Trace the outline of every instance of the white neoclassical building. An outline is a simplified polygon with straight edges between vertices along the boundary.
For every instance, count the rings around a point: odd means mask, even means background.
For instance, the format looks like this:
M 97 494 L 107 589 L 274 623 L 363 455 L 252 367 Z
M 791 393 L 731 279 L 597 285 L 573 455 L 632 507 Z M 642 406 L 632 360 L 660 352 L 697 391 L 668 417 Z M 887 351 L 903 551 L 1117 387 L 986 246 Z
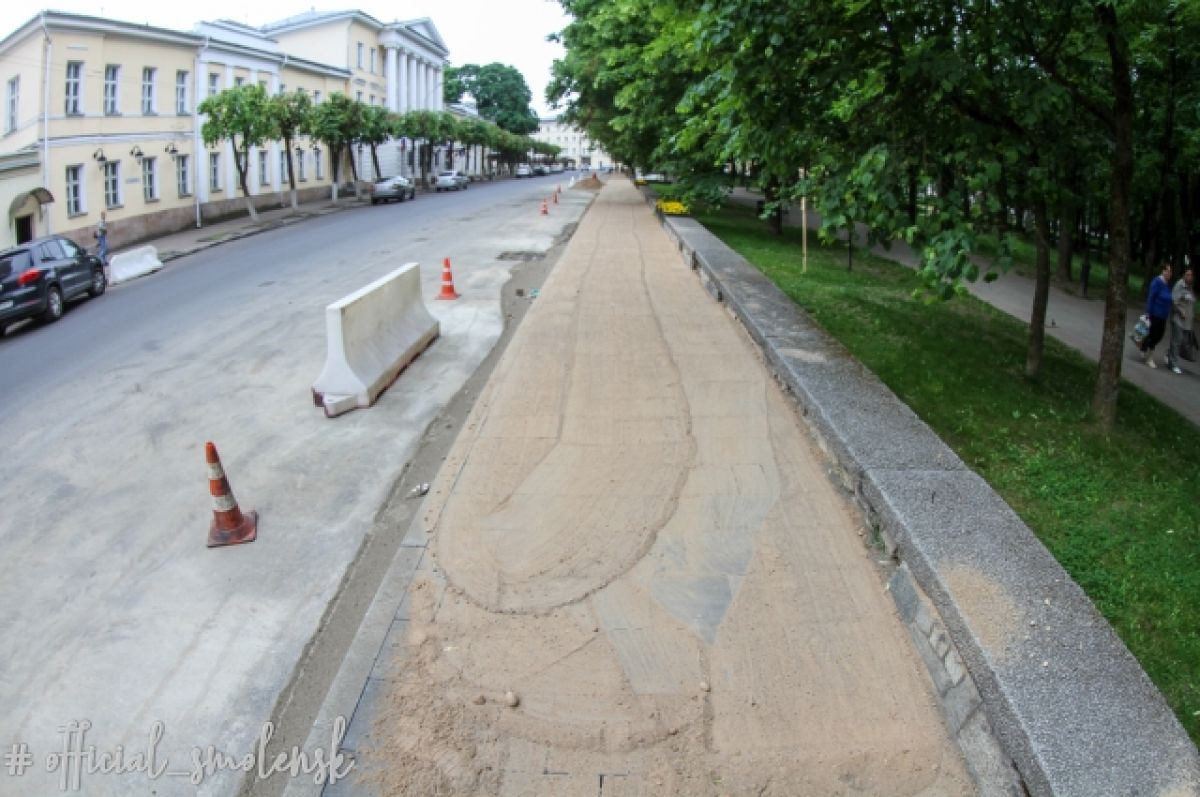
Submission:
M 350 72 L 348 91 L 351 97 L 373 105 L 382 105 L 397 113 L 419 110 L 444 111 L 444 75 L 449 51 L 431 20 L 424 18 L 384 23 L 359 10 L 334 12 L 308 12 L 263 26 L 261 31 L 287 52 L 314 61 L 344 68 Z M 379 148 L 380 167 L 384 174 L 410 174 L 412 170 L 412 151 L 408 141 L 398 140 Z M 360 174 L 371 177 L 372 163 L 367 155 L 359 160 Z
M 570 162 L 578 168 L 598 169 L 615 165 L 610 155 L 583 131 L 556 118 L 540 118 L 539 129 L 533 136 L 536 140 L 555 145 L 561 148 L 559 159 Z

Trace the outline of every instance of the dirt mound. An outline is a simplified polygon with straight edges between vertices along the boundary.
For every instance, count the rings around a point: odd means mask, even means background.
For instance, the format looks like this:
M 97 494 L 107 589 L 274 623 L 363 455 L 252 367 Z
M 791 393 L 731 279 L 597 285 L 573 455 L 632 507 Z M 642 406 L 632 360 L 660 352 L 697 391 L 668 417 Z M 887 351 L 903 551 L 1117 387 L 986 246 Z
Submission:
M 573 189 L 588 190 L 598 190 L 604 187 L 604 183 L 593 174 L 588 177 L 575 182 Z

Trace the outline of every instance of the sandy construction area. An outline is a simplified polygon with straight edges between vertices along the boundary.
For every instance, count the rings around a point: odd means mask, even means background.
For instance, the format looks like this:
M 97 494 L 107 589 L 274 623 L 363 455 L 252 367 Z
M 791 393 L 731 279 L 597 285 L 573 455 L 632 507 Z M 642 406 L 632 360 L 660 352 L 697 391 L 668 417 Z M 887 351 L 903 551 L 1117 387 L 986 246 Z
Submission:
M 927 676 L 894 613 L 852 507 L 827 480 L 821 457 L 740 330 L 700 287 L 630 183 L 614 178 L 594 203 L 484 390 L 432 489 L 425 518 L 438 568 L 412 585 L 408 646 L 361 763 L 382 793 L 418 795 L 962 795 L 974 793 L 958 752 L 945 733 Z

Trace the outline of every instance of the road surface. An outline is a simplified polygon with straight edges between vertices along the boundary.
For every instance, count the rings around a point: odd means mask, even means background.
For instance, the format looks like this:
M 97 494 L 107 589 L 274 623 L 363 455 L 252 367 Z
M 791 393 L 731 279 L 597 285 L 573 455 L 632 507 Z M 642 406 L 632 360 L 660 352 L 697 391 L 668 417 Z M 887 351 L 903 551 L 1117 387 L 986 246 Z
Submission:
M 15 329 L 0 342 L 0 438 L 7 444 L 1 467 L 0 541 L 5 562 L 0 591 L 0 746 L 26 745 L 37 763 L 20 776 L 0 775 L 0 795 L 57 793 L 61 772 L 48 772 L 48 755 L 63 748 L 65 728 L 74 721 L 91 723 L 82 741 L 104 754 L 123 746 L 128 758 L 153 746 L 163 773 L 83 774 L 86 794 L 229 794 L 243 774 L 226 770 L 204 773 L 198 788 L 190 782 L 193 750 L 211 747 L 238 757 L 249 753 L 371 526 L 376 513 L 430 420 L 473 371 L 503 329 L 498 293 L 514 262 L 503 253 L 545 250 L 581 214 L 591 195 L 568 191 L 549 217 L 538 212 L 550 181 L 518 181 L 475 186 L 463 193 L 422 195 L 416 202 L 366 207 L 239 240 L 173 262 L 163 271 L 71 308 L 59 324 Z M 374 407 L 330 421 L 312 403 L 310 387 L 324 363 L 324 306 L 409 261 L 421 261 L 425 296 L 437 295 L 443 256 L 452 258 L 460 301 L 429 303 L 443 334 Z M 260 512 L 259 539 L 251 545 L 209 550 L 204 545 L 211 513 L 204 462 L 204 441 L 215 441 L 240 505 Z

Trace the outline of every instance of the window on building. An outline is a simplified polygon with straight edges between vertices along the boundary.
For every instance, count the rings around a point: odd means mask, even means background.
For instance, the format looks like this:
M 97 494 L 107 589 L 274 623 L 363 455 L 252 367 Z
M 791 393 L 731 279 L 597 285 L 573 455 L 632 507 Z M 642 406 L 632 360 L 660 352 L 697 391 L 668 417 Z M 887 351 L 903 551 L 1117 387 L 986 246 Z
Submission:
M 266 93 L 268 90 L 268 85 L 266 80 L 259 80 L 257 85 Z
M 300 152 L 296 159 L 297 177 L 298 181 L 306 181 L 305 158 L 305 152 Z
M 110 65 L 105 66 L 104 89 L 104 113 L 107 115 L 115 115 L 119 113 L 119 105 L 118 100 L 120 65 Z
M 154 201 L 158 199 L 157 175 L 157 159 L 152 157 L 145 157 L 142 161 L 142 173 L 143 197 L 146 202 Z
M 7 83 L 6 104 L 6 132 L 12 132 L 16 130 L 18 123 L 19 97 L 19 76 L 11 78 Z
M 188 86 L 190 74 L 186 71 L 177 71 L 176 88 L 176 113 L 180 115 L 185 115 L 190 112 L 188 100 Z
M 376 62 L 377 52 L 373 47 L 370 53 L 370 71 L 373 75 L 376 71 Z
M 147 67 L 143 69 L 142 82 L 142 111 L 143 115 L 152 115 L 156 113 L 155 91 L 156 69 L 152 67 Z
M 357 42 L 357 68 L 362 69 L 364 65 L 364 46 L 362 42 Z
M 120 161 L 106 161 L 103 168 L 104 172 L 104 190 L 106 207 L 110 208 L 115 208 L 121 206 L 120 185 Z
M 66 69 L 65 100 L 65 114 L 70 115 L 81 115 L 81 87 L 83 63 L 76 61 L 67 62 Z
M 321 101 L 321 93 L 318 89 L 313 92 L 313 103 L 318 105 Z
M 189 156 L 185 155 L 178 155 L 176 159 L 177 183 L 178 193 L 180 197 L 190 196 L 191 192 L 190 179 Z
M 357 91 L 356 94 L 356 99 L 358 102 L 362 102 L 363 96 L 363 92 L 361 91 Z
M 235 87 L 242 87 L 245 83 L 245 78 L 240 76 L 235 78 Z
M 266 186 L 270 184 L 268 151 L 260 149 L 258 153 L 259 169 L 259 182 L 260 186 Z
M 370 94 L 372 95 L 369 95 L 369 104 L 371 105 L 375 105 L 376 103 L 376 97 L 374 94 Z
M 208 92 L 207 96 L 213 96 L 219 92 L 220 74 L 208 73 Z
M 75 216 L 84 213 L 83 196 L 83 167 L 79 165 L 66 166 L 66 191 L 67 211 L 69 216 Z
M 209 153 L 210 191 L 221 191 L 221 184 L 220 153 Z
M 315 147 L 313 150 L 315 176 L 317 180 L 323 179 L 323 168 L 320 148 Z
M 287 158 L 288 151 L 282 147 L 280 151 L 279 170 L 281 184 L 290 186 Z

